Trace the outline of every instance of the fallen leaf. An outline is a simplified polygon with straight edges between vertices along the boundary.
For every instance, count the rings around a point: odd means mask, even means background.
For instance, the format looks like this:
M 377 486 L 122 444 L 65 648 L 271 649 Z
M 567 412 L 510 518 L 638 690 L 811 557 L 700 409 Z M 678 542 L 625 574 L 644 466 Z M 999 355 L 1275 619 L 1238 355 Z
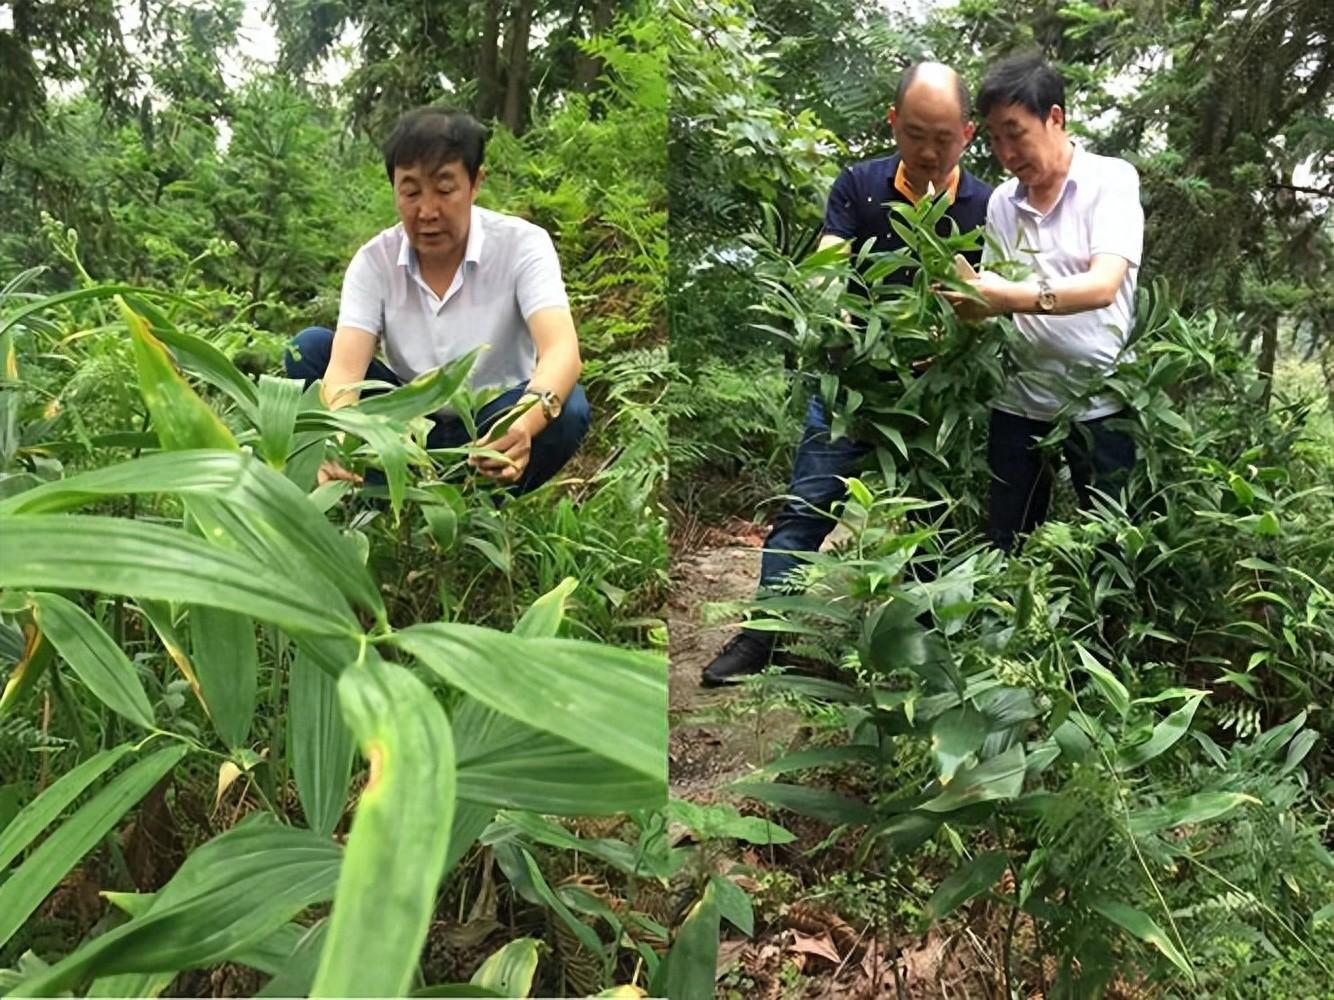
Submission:
M 818 936 L 807 935 L 795 930 L 791 930 L 792 940 L 789 950 L 809 954 L 824 958 L 834 964 L 840 964 L 841 958 L 827 932 Z

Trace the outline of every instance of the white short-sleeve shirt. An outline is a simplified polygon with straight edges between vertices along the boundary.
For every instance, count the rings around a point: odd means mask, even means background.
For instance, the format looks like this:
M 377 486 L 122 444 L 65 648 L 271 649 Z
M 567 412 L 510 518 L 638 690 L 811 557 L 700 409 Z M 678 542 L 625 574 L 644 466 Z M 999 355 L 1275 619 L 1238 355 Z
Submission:
M 1029 263 L 1034 275 L 1052 278 L 1087 273 L 1094 255 L 1112 254 L 1125 258 L 1130 265 L 1111 305 L 1070 315 L 1014 314 L 1014 321 L 1027 349 L 1016 350 L 1013 359 L 1018 369 L 992 405 L 1012 414 L 1049 421 L 1080 394 L 1092 375 L 1109 375 L 1122 356 L 1133 327 L 1135 289 L 1142 251 L 1144 224 L 1137 171 L 1129 162 L 1076 148 L 1063 189 L 1049 212 L 1041 213 L 1028 202 L 1026 187 L 1013 177 L 994 190 L 988 205 L 987 234 L 996 241 L 1001 258 Z M 1083 401 L 1067 413 L 1079 420 L 1091 420 L 1117 412 L 1123 404 L 1104 393 Z M 997 254 L 989 248 L 983 262 L 996 259 Z
M 348 266 L 341 293 L 338 325 L 359 328 L 378 337 L 387 366 L 406 382 L 480 347 L 484 348 L 474 364 L 470 381 L 475 388 L 508 387 L 529 380 L 537 355 L 526 321 L 534 313 L 546 307 L 569 307 L 554 244 L 545 230 L 523 219 L 473 206 L 463 262 L 444 296 L 437 296 L 423 280 L 416 255 L 401 224 L 382 231 L 359 249 Z

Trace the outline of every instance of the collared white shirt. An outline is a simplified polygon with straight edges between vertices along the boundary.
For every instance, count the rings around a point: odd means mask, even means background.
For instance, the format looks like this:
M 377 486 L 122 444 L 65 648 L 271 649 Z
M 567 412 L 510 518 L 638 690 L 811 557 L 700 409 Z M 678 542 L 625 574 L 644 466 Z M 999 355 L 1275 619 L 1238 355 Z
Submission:
M 437 297 L 421 276 L 419 262 L 401 223 L 379 233 L 357 251 L 347 269 L 341 293 L 338 325 L 360 328 L 378 337 L 387 365 L 405 382 L 441 366 L 480 346 L 484 348 L 472 368 L 471 383 L 476 388 L 513 386 L 530 378 L 537 356 L 526 322 L 533 313 L 548 307 L 569 307 L 555 248 L 547 231 L 523 219 L 473 206 L 463 261 L 445 295 Z
M 1076 147 L 1065 183 L 1054 205 L 1044 214 L 1029 203 L 1027 188 L 1013 177 L 994 190 L 988 205 L 987 232 L 999 246 L 999 259 L 1016 260 L 1031 265 L 1034 276 L 1053 278 L 1086 273 L 1095 255 L 1112 254 L 1125 258 L 1130 265 L 1111 305 L 1067 316 L 1017 312 L 1012 318 L 1028 349 L 1016 351 L 1013 359 L 1019 371 L 1012 375 L 993 406 L 1007 412 L 1039 420 L 1053 420 L 1066 404 L 1080 397 L 1091 376 L 1111 374 L 1121 357 L 1133 327 L 1135 289 L 1142 251 L 1144 223 L 1137 170 L 1125 160 L 1094 154 Z M 1079 420 L 1091 420 L 1117 412 L 1123 403 L 1103 393 L 1078 402 L 1069 414 Z M 998 259 L 997 252 L 988 247 L 983 262 Z

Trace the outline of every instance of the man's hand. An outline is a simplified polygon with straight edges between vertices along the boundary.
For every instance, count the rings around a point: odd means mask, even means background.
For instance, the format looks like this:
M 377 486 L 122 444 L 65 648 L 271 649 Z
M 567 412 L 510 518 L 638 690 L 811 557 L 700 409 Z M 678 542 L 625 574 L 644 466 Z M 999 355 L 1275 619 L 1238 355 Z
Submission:
M 953 305 L 959 316 L 965 320 L 974 321 L 1014 309 L 1013 302 L 1021 286 L 992 271 L 984 271 L 967 283 L 982 301 L 958 292 L 942 289 L 938 293 Z
M 516 422 L 500 436 L 488 435 L 473 443 L 473 447 L 481 447 L 501 453 L 503 460 L 483 455 L 471 455 L 467 461 L 482 474 L 500 483 L 511 483 L 517 481 L 526 469 L 531 455 L 532 436 L 521 420 Z
M 359 486 L 363 481 L 363 477 L 345 468 L 335 461 L 321 461 L 317 474 L 317 485 L 323 486 L 332 481 L 348 481 Z

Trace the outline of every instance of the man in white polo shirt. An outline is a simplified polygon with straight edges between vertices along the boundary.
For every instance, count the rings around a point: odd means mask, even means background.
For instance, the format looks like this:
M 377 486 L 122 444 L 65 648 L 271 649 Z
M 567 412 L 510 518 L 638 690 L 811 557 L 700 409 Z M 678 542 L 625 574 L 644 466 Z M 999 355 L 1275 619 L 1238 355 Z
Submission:
M 323 378 L 322 398 L 332 409 L 357 403 L 358 391 L 348 387 L 367 379 L 403 384 L 481 346 L 470 376 L 473 388 L 501 388 L 502 392 L 478 414 L 482 437 L 477 443 L 503 455 L 503 460 L 478 456 L 471 460 L 481 473 L 517 492 L 528 492 L 549 479 L 573 456 L 589 427 L 588 403 L 577 381 L 581 368 L 579 345 L 554 246 L 545 230 L 519 218 L 479 208 L 474 203 L 483 178 L 484 130 L 470 115 L 426 106 L 405 114 L 383 147 L 386 172 L 393 187 L 400 222 L 364 244 L 349 263 L 343 284 L 337 329 L 309 328 L 297 335 L 284 359 L 288 376 L 310 382 Z M 460 447 L 470 442 L 465 426 L 446 411 L 435 416 L 428 448 Z M 529 407 L 502 435 L 489 437 L 484 430 L 520 401 Z M 322 465 L 319 480 L 358 478 L 334 462 Z
M 1144 224 L 1137 173 L 1130 163 L 1074 147 L 1066 130 L 1064 80 L 1039 54 L 1013 56 L 989 68 L 975 102 L 987 125 L 992 151 L 1012 178 L 994 190 L 988 205 L 987 233 L 993 243 L 983 260 L 1014 259 L 1032 267 L 1028 280 L 1012 281 L 984 270 L 973 283 L 986 307 L 956 295 L 947 295 L 965 316 L 1012 313 L 1023 343 L 1012 353 L 1015 370 L 993 405 L 988 444 L 991 485 L 987 534 L 1006 552 L 1047 517 L 1053 471 L 1034 445 L 1062 418 L 1074 421 L 1063 448 L 1081 507 L 1090 504 L 1093 491 L 1117 495 L 1136 459 L 1134 439 L 1114 426 L 1122 401 L 1091 388 L 1121 360 L 1132 330 L 1136 280 L 1141 258 Z

